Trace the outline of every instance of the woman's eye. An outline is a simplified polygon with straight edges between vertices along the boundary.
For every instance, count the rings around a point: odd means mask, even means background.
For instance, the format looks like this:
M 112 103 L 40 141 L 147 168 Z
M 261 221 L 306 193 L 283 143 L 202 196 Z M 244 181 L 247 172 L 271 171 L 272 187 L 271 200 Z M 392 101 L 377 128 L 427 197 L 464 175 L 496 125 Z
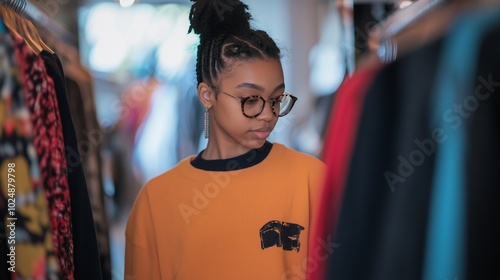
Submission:
M 249 105 L 253 105 L 257 103 L 258 103 L 259 99 L 260 98 L 250 98 L 248 99 L 247 99 L 245 103 Z

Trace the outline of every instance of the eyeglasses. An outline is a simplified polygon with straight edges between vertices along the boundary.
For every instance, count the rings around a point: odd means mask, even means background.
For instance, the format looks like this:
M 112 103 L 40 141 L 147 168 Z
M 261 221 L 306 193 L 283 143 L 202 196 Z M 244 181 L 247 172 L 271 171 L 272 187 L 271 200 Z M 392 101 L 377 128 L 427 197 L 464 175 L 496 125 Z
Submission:
M 219 89 L 218 91 L 223 93 L 241 102 L 241 108 L 243 115 L 249 118 L 254 118 L 258 116 L 263 112 L 266 102 L 269 102 L 272 110 L 273 114 L 278 117 L 282 117 L 288 114 L 292 109 L 294 105 L 298 98 L 288 93 L 281 94 L 280 96 L 267 100 L 261 97 L 256 95 L 243 98 L 239 98 L 232 95 L 224 91 Z

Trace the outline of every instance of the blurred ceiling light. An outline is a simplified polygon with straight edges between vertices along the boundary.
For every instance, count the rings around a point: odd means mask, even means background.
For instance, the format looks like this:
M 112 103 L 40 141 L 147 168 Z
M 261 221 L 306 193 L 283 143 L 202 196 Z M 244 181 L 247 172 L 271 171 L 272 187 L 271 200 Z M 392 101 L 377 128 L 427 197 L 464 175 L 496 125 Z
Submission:
M 120 1 L 120 6 L 124 8 L 127 8 L 133 5 L 135 1 L 136 0 L 120 0 L 119 3 Z
M 412 4 L 414 3 L 411 1 L 402 1 L 399 6 L 400 9 L 402 9 L 411 5 Z

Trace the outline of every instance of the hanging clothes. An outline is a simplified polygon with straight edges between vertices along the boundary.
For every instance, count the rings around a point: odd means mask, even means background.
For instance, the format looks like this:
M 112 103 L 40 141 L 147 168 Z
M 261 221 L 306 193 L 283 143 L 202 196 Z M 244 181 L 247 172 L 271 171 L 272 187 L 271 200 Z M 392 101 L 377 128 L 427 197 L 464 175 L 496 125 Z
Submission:
M 309 254 L 309 258 L 314 260 L 318 263 L 318 268 L 310 271 L 308 279 L 324 279 L 327 261 L 333 252 L 327 250 L 321 245 L 329 240 L 333 239 L 335 235 L 335 228 L 339 213 L 341 200 L 351 154 L 356 135 L 356 131 L 365 95 L 376 73 L 381 69 L 379 65 L 358 70 L 342 84 L 335 96 L 335 97 L 323 149 L 323 162 L 329 167 L 329 171 L 326 175 L 321 197 L 318 220 L 315 223 L 310 241 L 311 242 Z
M 12 54 L 1 57 L 14 57 L 19 63 L 19 70 L 9 69 L 9 74 L 17 73 L 20 82 L 26 91 L 15 91 L 12 96 L 24 96 L 26 107 L 23 117 L 27 117 L 28 121 L 19 125 L 28 136 L 27 122 L 33 127 L 32 148 L 25 148 L 36 156 L 37 160 L 30 163 L 30 174 L 34 186 L 39 182 L 41 193 L 48 209 L 44 212 L 39 200 L 36 213 L 47 220 L 47 238 L 37 237 L 38 242 L 43 242 L 48 252 L 47 259 L 40 258 L 35 262 L 23 258 L 19 269 L 24 276 L 16 275 L 22 279 L 93 279 L 102 279 L 103 273 L 107 279 L 111 279 L 108 231 L 101 185 L 96 187 L 101 189 L 101 195 L 97 192 L 97 199 L 91 200 L 100 207 L 95 207 L 100 223 L 99 231 L 104 235 L 104 246 L 98 248 L 97 244 L 94 220 L 85 178 L 82 167 L 78 144 L 67 100 L 65 79 L 61 61 L 41 39 L 31 21 L 18 15 L 1 4 L 2 15 L 7 20 L 9 31 L 15 35 Z M 92 182 L 101 182 L 101 159 L 88 156 L 93 159 L 92 165 L 97 172 L 89 172 Z M 8 138 L 5 146 L 9 149 L 13 145 L 18 149 L 24 147 L 15 139 Z M 27 199 L 21 192 L 21 205 L 29 205 L 36 195 L 32 194 Z M 22 247 L 21 254 L 33 258 L 39 258 L 39 251 L 26 253 L 26 247 Z M 91 112 L 95 116 L 95 111 L 87 112 L 79 116 L 88 121 L 93 121 Z M 20 223 L 21 236 L 33 237 L 23 233 L 22 226 L 26 223 L 23 219 Z M 83 104 L 93 103 L 93 99 L 84 98 Z M 35 224 L 34 218 L 30 217 L 30 231 Z M 12 125 L 9 120 L 6 132 L 11 133 Z M 29 6 L 30 11 L 35 12 L 36 7 Z M 6 109 L 14 103 L 8 100 Z M 93 155 L 99 155 L 100 151 L 98 147 Z M 4 210 L 2 202 L 0 200 L 0 209 Z M 1 252 L 7 249 L 1 245 Z M 6 30 L 2 24 L 0 31 Z M 22 174 L 24 165 L 20 164 Z M 34 272 L 28 275 L 32 268 Z M 87 135 L 95 132 L 91 130 Z M 12 150 L 5 150 L 11 154 Z M 92 79 L 89 73 L 88 80 Z
M 500 246 L 500 220 L 497 215 L 500 211 L 500 171 L 500 129 L 500 94 L 500 56 L 497 52 L 500 48 L 500 29 L 497 25 L 496 29 L 487 32 L 478 52 L 479 56 L 478 69 L 476 76 L 474 93 L 480 101 L 479 106 L 469 118 L 466 135 L 466 140 L 468 144 L 468 148 L 466 152 L 465 167 L 467 190 L 467 210 L 465 214 L 467 218 L 466 249 L 467 256 L 466 263 L 467 269 L 465 279 L 500 279 L 500 273 L 498 269 Z
M 476 96 L 474 80 L 481 75 L 475 75 L 479 53 L 484 36 L 496 28 L 500 30 L 500 7 L 468 11 L 463 17 L 458 18 L 446 41 L 438 71 L 439 80 L 434 90 L 435 106 L 433 114 L 433 125 L 442 129 L 446 136 L 446 140 L 437 150 L 436 175 L 433 182 L 424 271 L 424 279 L 461 279 L 465 277 L 466 271 L 465 261 L 466 257 L 466 218 L 465 220 L 467 191 L 466 184 L 465 154 L 468 146 L 466 139 L 466 131 L 468 127 L 468 119 L 480 105 L 480 99 Z M 449 108 L 453 103 L 454 108 L 463 108 L 455 116 Z M 462 55 L 467 49 L 467 56 Z M 488 60 L 496 57 L 492 55 Z
M 8 173 L 14 175 L 12 184 L 8 185 L 6 179 L 1 179 L 0 206 L 0 213 L 2 213 L 0 221 L 1 236 L 0 241 L 1 279 L 60 279 L 60 270 L 57 257 L 54 252 L 54 240 L 49 221 L 49 208 L 42 183 L 41 173 L 38 156 L 34 144 L 35 132 L 30 119 L 30 113 L 25 99 L 28 94 L 22 82 L 21 71 L 15 51 L 15 43 L 0 21 L 0 53 L 2 58 L 0 66 L 0 86 L 1 90 L 0 109 L 0 167 L 2 178 L 7 178 Z M 11 254 L 15 254 L 15 262 L 9 264 Z M 8 268 L 14 265 L 15 272 L 10 273 Z M 15 239 L 6 239 L 11 236 L 12 230 L 15 234 Z M 10 228 L 11 223 L 14 223 L 15 229 Z M 9 203 L 15 207 L 7 207 Z M 12 172 L 7 170 L 12 167 Z
M 340 215 L 337 227 L 329 225 L 331 234 L 335 234 L 338 246 L 329 262 L 327 279 L 495 279 L 500 277 L 498 270 L 500 243 L 497 238 L 500 233 L 499 172 L 500 165 L 499 96 L 495 92 L 500 86 L 500 6 L 466 10 L 452 22 L 450 32 L 405 55 L 382 69 L 376 76 L 365 97 L 343 194 Z
M 67 97 L 64 71 L 60 61 L 56 54 L 52 54 L 46 51 L 42 51 L 40 55 L 43 59 L 49 76 L 53 79 L 56 91 L 59 110 L 61 117 L 65 147 L 65 156 L 67 160 L 68 176 L 72 209 L 71 221 L 73 229 L 74 257 L 75 270 L 74 273 L 76 279 L 102 279 L 101 266 L 99 260 L 99 249 L 97 245 L 96 233 L 88 191 L 83 171 L 82 162 L 78 148 L 78 144 Z
M 40 162 L 41 176 L 49 206 L 50 222 L 52 230 L 56 254 L 60 264 L 63 277 L 67 279 L 74 279 L 73 246 L 71 218 L 71 206 L 66 164 L 64 140 L 62 134 L 62 127 L 53 80 L 47 74 L 43 60 L 29 48 L 22 38 L 15 38 L 15 51 L 21 66 L 21 76 L 26 87 L 26 102 L 30 111 L 31 117 L 35 132 L 34 143 Z
M 111 279 L 111 264 L 109 238 L 109 226 L 104 203 L 104 196 L 102 166 L 102 158 L 101 151 L 106 133 L 99 125 L 94 100 L 94 94 L 92 80 L 90 75 L 77 61 L 76 55 L 71 48 L 65 48 L 57 49 L 62 62 L 65 67 L 65 77 L 67 88 L 70 111 L 75 127 L 75 131 L 78 144 L 78 150 L 81 156 L 83 170 L 87 184 L 98 243 L 100 263 L 103 279 Z
M 429 196 L 434 163 L 434 154 L 431 154 L 416 168 L 411 165 L 413 152 L 418 150 L 423 141 L 432 135 L 429 129 L 430 93 L 435 80 L 436 62 L 440 54 L 442 40 L 437 40 L 383 68 L 376 76 L 365 97 L 343 195 L 339 220 L 335 233 L 335 242 L 341 244 L 330 259 L 327 279 L 420 279 L 423 260 Z M 402 182 L 392 179 L 395 175 L 404 178 Z

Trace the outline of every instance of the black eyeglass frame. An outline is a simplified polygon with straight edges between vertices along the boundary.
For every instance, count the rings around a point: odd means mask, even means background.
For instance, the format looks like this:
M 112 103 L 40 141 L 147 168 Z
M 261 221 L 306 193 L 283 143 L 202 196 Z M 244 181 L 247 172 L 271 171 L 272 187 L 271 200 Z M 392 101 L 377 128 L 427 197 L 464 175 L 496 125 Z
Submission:
M 279 96 L 279 97 L 267 100 L 266 100 L 262 97 L 258 95 L 254 95 L 242 98 L 239 98 L 232 95 L 226 92 L 221 89 L 214 89 L 218 92 L 224 93 L 224 94 L 233 98 L 241 102 L 241 109 L 244 116 L 248 118 L 255 118 L 259 116 L 263 111 L 265 107 L 266 103 L 270 102 L 271 108 L 274 115 L 278 117 L 282 117 L 285 116 L 292 110 L 295 103 L 298 99 L 298 98 L 286 92 Z M 244 110 L 244 105 L 247 100 L 251 99 L 252 98 L 258 98 L 262 100 L 264 105 L 260 107 L 260 111 L 256 114 L 252 116 L 247 115 Z M 274 107 L 277 102 L 278 102 L 279 98 L 283 98 L 284 96 L 288 96 L 292 99 L 292 103 L 289 110 L 284 114 L 277 114 Z

